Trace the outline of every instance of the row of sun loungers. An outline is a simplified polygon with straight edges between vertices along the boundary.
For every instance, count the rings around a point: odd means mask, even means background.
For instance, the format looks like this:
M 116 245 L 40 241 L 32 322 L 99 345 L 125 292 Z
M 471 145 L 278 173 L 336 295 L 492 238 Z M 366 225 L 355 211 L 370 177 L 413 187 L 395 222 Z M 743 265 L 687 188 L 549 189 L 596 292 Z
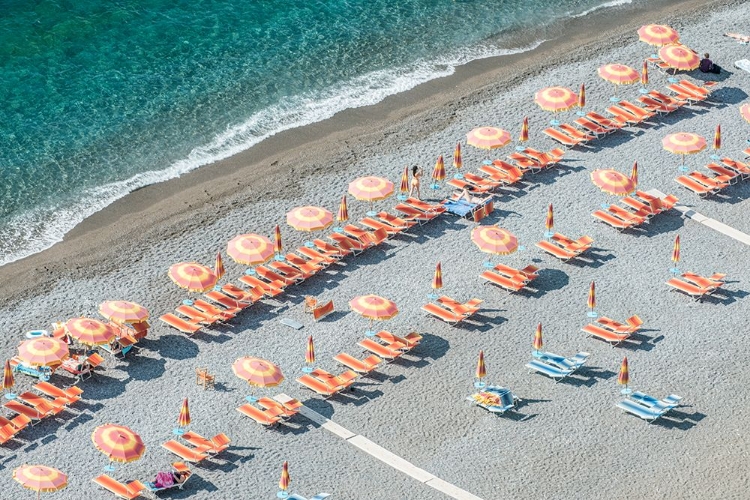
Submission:
M 625 197 L 622 201 L 627 208 L 620 207 L 616 205 L 611 205 L 605 210 L 601 209 L 594 212 L 592 216 L 601 221 L 620 231 L 640 226 L 645 223 L 649 222 L 652 217 L 670 209 L 674 207 L 678 200 L 675 196 L 671 195 L 660 198 L 650 195 L 642 191 L 638 190 L 634 196 Z
M 729 158 L 722 158 L 719 163 L 713 162 L 706 165 L 706 168 L 712 172 L 710 176 L 697 171 L 677 177 L 675 181 L 684 187 L 701 197 L 707 197 L 718 193 L 732 184 L 736 183 L 738 180 L 750 177 L 750 164 L 745 163 L 733 160 Z
M 724 280 L 726 275 L 722 273 L 715 273 L 709 277 L 703 277 L 692 272 L 682 273 L 682 279 L 674 277 L 667 281 L 666 284 L 674 289 L 684 293 L 699 301 L 713 293 L 725 284 Z
M 184 440 L 191 446 L 187 446 L 175 440 L 169 440 L 161 446 L 181 458 L 184 462 L 198 463 L 205 459 L 218 454 L 227 449 L 231 441 L 227 435 L 223 433 L 218 434 L 211 438 L 206 438 L 194 432 L 186 432 L 180 436 Z
M 479 306 L 484 300 L 475 298 L 465 303 L 461 303 L 447 296 L 442 296 L 437 299 L 436 303 L 429 303 L 421 307 L 425 312 L 452 325 L 456 325 L 469 318 L 479 311 Z
M 182 489 L 186 483 L 188 479 L 192 476 L 192 472 L 184 462 L 174 462 L 171 467 L 176 471 L 185 475 L 185 480 L 180 483 L 174 483 L 173 485 L 165 487 L 158 487 L 152 483 L 146 483 L 136 480 L 130 482 L 126 484 L 122 483 L 107 475 L 103 474 L 91 480 L 112 493 L 117 497 L 127 500 L 132 500 L 140 497 L 146 491 L 154 493 L 175 488 Z
M 500 264 L 489 270 L 484 271 L 480 276 L 487 281 L 500 287 L 512 293 L 522 291 L 527 285 L 538 277 L 537 271 L 539 270 L 536 266 L 530 265 L 523 269 L 519 270 Z
M 643 323 L 639 316 L 634 315 L 625 320 L 624 324 L 603 316 L 596 319 L 596 323 L 588 324 L 581 329 L 589 335 L 610 343 L 613 347 L 621 343 L 629 338 L 633 334 L 639 330 Z

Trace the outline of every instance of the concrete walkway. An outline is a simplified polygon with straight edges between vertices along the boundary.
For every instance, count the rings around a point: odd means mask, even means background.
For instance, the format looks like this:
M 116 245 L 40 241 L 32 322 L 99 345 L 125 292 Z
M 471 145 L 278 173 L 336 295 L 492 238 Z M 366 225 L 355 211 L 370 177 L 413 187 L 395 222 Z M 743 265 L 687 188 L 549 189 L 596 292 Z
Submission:
M 354 446 L 378 459 L 392 467 L 433 488 L 456 500 L 482 500 L 482 499 L 419 468 L 368 439 L 344 428 L 322 415 L 303 405 L 299 410 L 302 415 L 318 424 L 323 428 L 340 437 Z M 285 394 L 280 394 L 274 397 L 279 402 L 283 403 L 293 398 Z

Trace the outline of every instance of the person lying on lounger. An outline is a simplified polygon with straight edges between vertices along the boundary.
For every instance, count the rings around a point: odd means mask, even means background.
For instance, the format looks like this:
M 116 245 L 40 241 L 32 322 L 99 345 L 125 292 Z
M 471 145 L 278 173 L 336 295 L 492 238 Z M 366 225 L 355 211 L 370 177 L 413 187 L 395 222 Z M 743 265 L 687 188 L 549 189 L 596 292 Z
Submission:
M 472 204 L 478 204 L 484 202 L 485 200 L 481 198 L 471 195 L 466 189 L 462 189 L 459 196 L 458 191 L 454 192 L 451 196 L 451 200 L 458 201 L 463 199 Z
M 179 472 L 177 471 L 173 472 L 163 471 L 157 473 L 155 478 L 152 483 L 154 487 L 159 489 L 168 488 L 185 482 L 189 474 L 186 472 Z

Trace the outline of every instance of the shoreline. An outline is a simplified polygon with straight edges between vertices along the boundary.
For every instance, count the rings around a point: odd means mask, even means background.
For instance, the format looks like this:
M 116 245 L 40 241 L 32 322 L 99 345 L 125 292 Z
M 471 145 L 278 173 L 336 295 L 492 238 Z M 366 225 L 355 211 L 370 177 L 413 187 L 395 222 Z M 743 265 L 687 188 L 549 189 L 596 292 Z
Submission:
M 142 249 L 186 231 L 192 231 L 221 217 L 222 210 L 246 206 L 264 198 L 283 198 L 288 183 L 328 171 L 343 172 L 351 162 L 363 157 L 376 156 L 417 140 L 420 136 L 401 137 L 398 133 L 401 123 L 422 120 L 425 136 L 450 124 L 458 111 L 489 98 L 493 94 L 552 67 L 573 63 L 609 49 L 625 37 L 632 39 L 634 27 L 666 18 L 690 19 L 695 12 L 741 3 L 734 0 L 717 0 L 707 4 L 698 0 L 662 1 L 648 5 L 625 5 L 614 10 L 603 9 L 586 16 L 565 20 L 555 38 L 528 52 L 476 60 L 456 68 L 452 75 L 428 81 L 408 91 L 388 97 L 375 105 L 345 110 L 323 121 L 281 132 L 234 156 L 200 168 L 178 178 L 140 188 L 84 220 L 66 235 L 64 240 L 41 252 L 0 267 L 0 280 L 4 289 L 0 304 L 14 303 L 63 278 L 71 279 L 109 272 L 119 264 L 112 256 L 125 253 L 138 258 Z M 598 35 L 586 27 L 597 25 Z M 435 161 L 431 156 L 425 162 Z

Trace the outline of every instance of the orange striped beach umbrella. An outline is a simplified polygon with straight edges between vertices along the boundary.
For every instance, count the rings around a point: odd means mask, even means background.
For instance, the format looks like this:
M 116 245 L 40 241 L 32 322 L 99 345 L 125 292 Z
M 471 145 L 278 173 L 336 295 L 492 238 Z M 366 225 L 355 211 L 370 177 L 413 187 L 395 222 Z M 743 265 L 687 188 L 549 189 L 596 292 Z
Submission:
M 618 196 L 625 196 L 631 193 L 635 190 L 635 186 L 631 178 L 617 171 L 609 169 L 597 169 L 590 174 L 593 184 L 606 193 Z
M 147 449 L 140 436 L 131 429 L 125 426 L 113 424 L 105 424 L 96 428 L 92 434 L 92 440 L 95 447 L 109 458 L 110 462 L 117 462 L 126 463 L 135 461 L 141 458 Z
M 185 398 L 182 403 L 177 422 L 178 427 L 184 428 L 190 425 L 191 421 L 190 413 L 189 409 L 188 398 Z
M 42 492 L 53 492 L 58 491 L 66 487 L 68 483 L 68 476 L 59 470 L 51 467 L 40 465 L 27 465 L 25 464 L 15 469 L 13 473 L 13 478 L 25 488 L 37 492 L 37 499 L 39 499 Z
M 409 180 L 408 165 L 403 168 L 404 169 L 402 173 L 400 185 L 399 190 L 400 193 L 405 194 L 409 192 Z
M 195 262 L 189 263 L 180 263 L 172 265 L 169 269 L 168 274 L 170 278 L 177 285 L 190 291 L 199 292 L 204 292 L 213 287 L 217 281 L 217 277 L 211 269 Z
M 693 154 L 703 151 L 707 146 L 706 139 L 699 135 L 692 133 L 680 132 L 678 133 L 670 134 L 663 138 L 662 145 L 664 149 L 672 153 L 681 155 L 682 159 L 682 164 L 684 167 L 684 160 L 686 155 Z
M 280 255 L 282 252 L 283 248 L 282 243 L 282 239 L 281 234 L 280 227 L 278 224 L 275 226 L 274 235 L 274 251 L 275 253 Z
M 18 348 L 18 357 L 25 363 L 31 366 L 53 366 L 59 364 L 69 356 L 69 352 L 68 345 L 60 339 L 48 337 L 39 337 L 23 341 Z
M 713 149 L 716 150 L 720 149 L 721 145 L 721 128 L 719 123 L 716 128 L 713 143 Z
M 3 378 L 3 384 L 2 388 L 10 392 L 15 383 L 15 381 L 12 369 L 10 365 L 10 361 L 6 360 L 4 367 Z
M 337 221 L 342 222 L 348 221 L 349 217 L 348 215 L 347 198 L 345 193 L 342 197 L 337 214 Z
M 582 108 L 585 107 L 586 100 L 585 85 L 581 84 L 580 90 L 578 96 L 578 107 Z
M 549 204 L 547 213 L 546 217 L 545 226 L 547 230 L 547 232 L 552 232 L 554 225 L 553 205 Z
M 270 361 L 254 357 L 247 356 L 236 360 L 232 365 L 232 369 L 236 376 L 248 382 L 251 386 L 260 387 L 274 387 L 279 385 L 285 379 L 279 367 Z
M 638 81 L 640 77 L 639 73 L 634 69 L 626 65 L 620 64 L 607 64 L 598 68 L 598 75 L 605 80 L 617 85 L 627 85 L 632 84 Z
M 305 357 L 305 363 L 312 365 L 316 361 L 315 355 L 314 344 L 312 334 L 308 338 Z
M 357 199 L 371 202 L 384 199 L 392 195 L 394 191 L 394 187 L 392 182 L 384 178 L 373 176 L 369 176 L 356 179 L 349 184 L 348 192 Z
M 369 294 L 371 295 L 358 296 L 351 300 L 349 304 L 352 310 L 371 320 L 387 320 L 392 318 L 398 314 L 398 306 L 392 301 L 377 295 Z
M 596 304 L 596 298 L 595 283 L 593 280 L 590 285 L 588 296 L 587 305 L 591 312 L 593 312 L 595 308 Z
M 453 155 L 453 167 L 460 171 L 463 165 L 462 162 L 462 157 L 461 146 L 460 142 L 457 142 Z M 443 177 L 444 179 L 444 174 Z
M 288 462 L 284 461 L 280 478 L 279 483 L 279 487 L 282 492 L 286 493 L 290 483 L 290 478 L 288 470 Z M 281 496 L 286 496 L 285 494 Z
M 220 250 L 216 256 L 215 264 L 214 269 L 214 273 L 217 279 L 217 280 L 224 276 L 225 270 L 223 263 L 223 259 L 222 258 Z
M 103 317 L 112 322 L 120 325 L 125 324 L 140 323 L 149 319 L 149 311 L 144 307 L 135 303 L 127 301 L 106 301 L 99 305 L 98 311 Z
M 542 325 L 543 324 L 539 323 L 536 330 L 533 340 L 533 349 L 537 351 L 540 351 L 543 347 Z
M 508 255 L 514 253 L 518 248 L 518 241 L 515 235 L 505 229 L 500 228 L 496 226 L 478 226 L 472 232 L 471 236 L 472 240 L 479 248 L 482 252 L 500 255 Z
M 432 282 L 432 288 L 436 290 L 443 287 L 443 283 L 441 265 L 439 261 L 436 266 L 434 276 Z
M 641 84 L 644 88 L 645 87 L 647 86 L 649 82 L 648 67 L 648 63 L 645 59 L 642 66 L 642 67 L 640 79 L 641 79 Z
M 227 243 L 227 253 L 235 262 L 245 265 L 258 265 L 267 262 L 273 255 L 273 243 L 265 236 L 252 233 L 236 236 Z
M 497 127 L 480 127 L 470 131 L 467 135 L 467 144 L 480 149 L 493 150 L 505 146 L 512 140 L 509 132 Z
M 321 207 L 311 206 L 298 207 L 287 213 L 287 223 L 295 229 L 301 231 L 316 231 L 324 229 L 330 226 L 333 222 L 333 216 L 331 212 Z
M 700 63 L 700 57 L 690 49 L 682 45 L 668 45 L 661 48 L 658 53 L 659 56 L 667 65 L 676 70 L 684 70 L 686 71 L 693 70 L 699 67 Z
M 670 26 L 650 24 L 641 27 L 638 31 L 639 39 L 647 44 L 657 46 L 661 46 L 678 43 L 679 39 L 678 33 Z
M 750 123 L 750 103 L 745 103 L 747 104 L 744 104 L 739 108 L 741 116 L 748 122 Z
M 577 105 L 578 101 L 578 95 L 568 88 L 564 87 L 556 86 L 546 88 L 539 91 L 535 94 L 535 102 L 543 109 L 547 111 L 558 112 L 567 110 Z
M 434 168 L 431 175 L 434 182 L 433 189 L 439 187 L 439 182 L 445 180 L 446 174 L 444 163 L 442 160 L 442 154 L 438 159 Z M 459 162 L 459 169 L 461 164 L 460 162 Z M 460 159 L 460 153 L 459 155 L 459 161 Z M 455 158 L 454 160 L 454 166 L 455 164 Z
M 629 370 L 627 357 L 624 357 L 622 362 L 620 368 L 618 376 L 617 383 L 624 386 L 623 393 L 627 393 L 630 391 L 626 388 L 629 382 Z
M 482 379 L 486 377 L 486 369 L 483 350 L 480 350 L 479 356 L 476 369 L 475 376 L 481 382 Z
M 108 344 L 117 336 L 116 331 L 109 325 L 95 319 L 89 318 L 74 318 L 66 321 L 65 328 L 72 337 L 83 344 L 94 346 Z
M 680 260 L 680 237 L 681 236 L 677 235 L 674 241 L 673 249 L 671 259 L 675 266 L 677 266 Z
M 519 142 L 524 142 L 528 141 L 529 137 L 529 124 L 528 117 L 524 117 L 522 124 L 521 132 L 519 138 Z
M 637 188 L 638 180 L 638 165 L 636 160 L 633 165 L 630 178 L 635 188 L 636 186 Z

